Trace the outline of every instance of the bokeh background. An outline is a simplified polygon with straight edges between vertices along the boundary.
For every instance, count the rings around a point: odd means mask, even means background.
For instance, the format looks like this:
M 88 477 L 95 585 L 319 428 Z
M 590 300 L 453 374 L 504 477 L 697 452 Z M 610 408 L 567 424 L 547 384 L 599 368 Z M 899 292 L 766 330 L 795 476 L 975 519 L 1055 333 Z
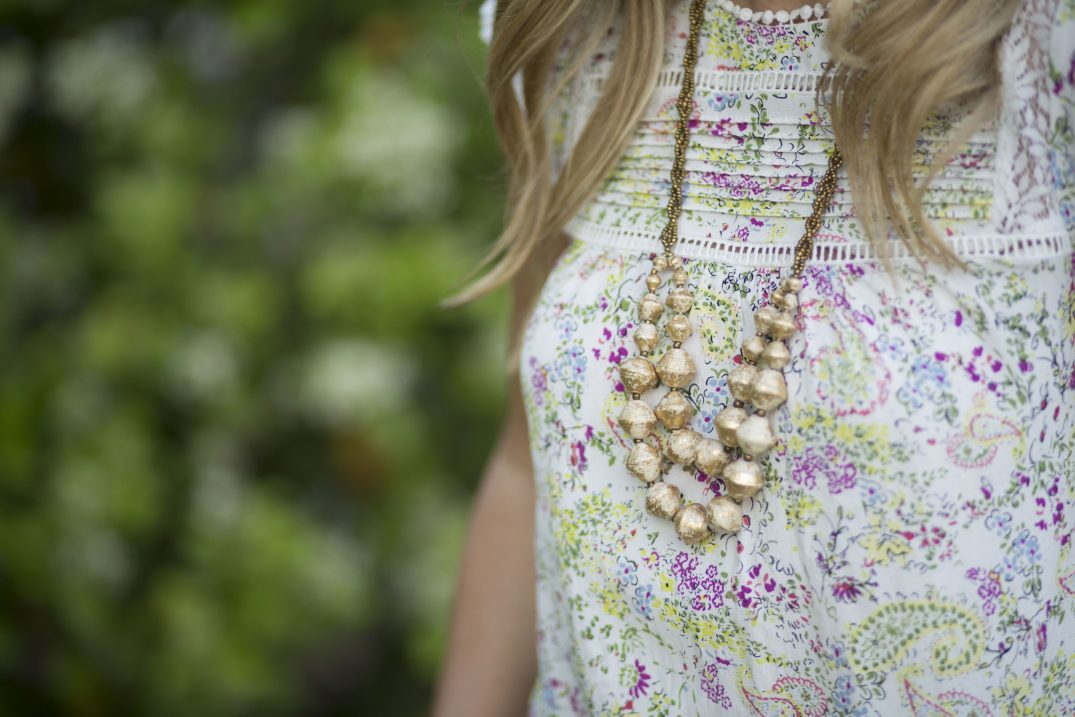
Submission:
M 502 168 L 480 82 L 486 52 L 478 36 L 478 0 L 248 0 L 174 3 L 163 0 L 7 0 L 0 4 L 0 697 L 2 715 L 200 715 L 425 715 L 445 642 L 453 588 L 470 502 L 501 417 L 506 297 L 502 292 L 460 310 L 441 311 L 434 302 L 456 289 L 501 225 Z

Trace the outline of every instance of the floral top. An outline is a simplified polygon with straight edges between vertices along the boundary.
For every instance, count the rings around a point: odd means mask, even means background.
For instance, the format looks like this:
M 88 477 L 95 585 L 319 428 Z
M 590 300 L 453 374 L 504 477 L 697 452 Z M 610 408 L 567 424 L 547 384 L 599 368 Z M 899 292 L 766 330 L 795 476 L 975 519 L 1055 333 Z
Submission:
M 689 0 L 670 0 L 664 67 L 653 97 L 620 161 L 568 227 L 572 240 L 552 269 L 525 330 L 520 360 L 536 484 L 537 674 L 529 715 L 1075 715 L 1075 299 L 1075 0 L 1025 0 L 1001 45 L 1002 99 L 999 114 L 965 144 L 924 196 L 925 210 L 969 268 L 949 272 L 917 261 L 892 237 L 893 273 L 886 272 L 857 224 L 844 174 L 805 271 L 798 333 L 790 341 L 789 402 L 773 413 L 779 443 L 764 460 L 765 489 L 744 503 L 744 529 L 690 546 L 644 508 L 645 487 L 624 467 L 631 441 L 615 420 L 626 400 L 616 364 L 636 352 L 631 336 L 668 196 L 676 97 Z M 812 97 L 825 55 L 826 19 L 762 26 L 709 3 L 701 38 L 679 253 L 688 257 L 695 334 L 685 343 L 699 370 L 687 393 L 697 409 L 691 427 L 712 438 L 714 416 L 730 402 L 726 379 L 743 337 L 753 334 L 752 315 L 786 273 L 832 142 L 831 129 Z M 550 113 L 558 167 L 582 129 L 616 51 L 616 23 Z M 667 477 L 694 503 L 723 493 L 721 478 L 676 466 Z M 925 128 L 918 143 L 921 164 L 939 147 L 954 118 L 942 115 Z

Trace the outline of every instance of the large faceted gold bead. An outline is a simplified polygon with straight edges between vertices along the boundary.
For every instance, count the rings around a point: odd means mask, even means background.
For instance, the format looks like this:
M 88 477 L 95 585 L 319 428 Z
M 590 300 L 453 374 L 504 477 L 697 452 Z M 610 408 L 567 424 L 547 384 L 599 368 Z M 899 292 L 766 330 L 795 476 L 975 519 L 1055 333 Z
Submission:
M 754 335 L 744 341 L 741 348 L 741 353 L 744 359 L 750 363 L 756 363 L 762 355 L 767 345 L 767 341 L 760 335 Z
M 769 368 L 780 370 L 787 366 L 790 361 L 790 353 L 785 343 L 780 340 L 775 340 L 768 344 L 762 354 L 761 359 Z
M 696 457 L 696 449 L 702 438 L 700 434 L 688 428 L 672 431 L 666 444 L 665 452 L 669 459 L 678 464 L 689 467 L 693 465 Z
M 798 295 L 792 292 L 786 292 L 783 297 L 781 304 L 782 308 L 794 315 L 799 306 Z
M 620 362 L 619 367 L 620 378 L 627 391 L 631 393 L 642 393 L 656 387 L 658 379 L 656 370 L 652 363 L 645 357 L 637 356 Z
M 751 394 L 751 387 L 758 369 L 754 365 L 747 363 L 743 363 L 735 368 L 729 373 L 728 380 L 728 386 L 731 393 L 734 398 L 744 402 L 749 402 Z
M 777 369 L 767 368 L 758 372 L 754 379 L 751 389 L 751 402 L 756 408 L 766 411 L 775 410 L 787 400 L 788 394 L 786 383 L 782 373 Z
M 802 281 L 799 277 L 788 276 L 783 279 L 781 283 L 781 288 L 787 293 L 796 293 L 800 291 L 802 287 Z
M 756 333 L 761 334 L 769 334 L 769 330 L 772 322 L 777 316 L 779 312 L 772 305 L 765 305 L 756 311 L 754 317 Z
M 772 338 L 781 340 L 789 338 L 796 332 L 797 326 L 793 316 L 788 311 L 782 311 L 773 320 L 770 325 L 768 333 Z
M 742 421 L 736 430 L 736 440 L 743 453 L 755 457 L 759 457 L 766 453 L 776 441 L 768 417 L 753 414 Z
M 667 320 L 665 328 L 668 335 L 673 341 L 680 342 L 686 341 L 691 335 L 693 331 L 690 319 L 686 315 L 680 314 L 675 314 Z
M 737 445 L 736 438 L 736 432 L 741 422 L 747 418 L 748 414 L 744 409 L 733 406 L 728 406 L 717 415 L 715 421 L 715 425 L 719 441 L 727 446 L 734 447 Z
M 665 385 L 676 388 L 682 388 L 690 384 L 696 372 L 693 360 L 686 350 L 679 348 L 672 348 L 661 358 L 656 367 L 661 380 Z
M 654 293 L 648 291 L 640 300 L 638 305 L 639 311 L 639 318 L 644 321 L 656 322 L 663 313 L 663 307 L 658 296 Z
M 712 498 L 707 504 L 707 521 L 711 530 L 718 533 L 737 533 L 742 525 L 742 506 L 728 495 L 723 495 Z
M 652 483 L 660 477 L 662 460 L 658 451 L 648 443 L 642 442 L 634 445 L 629 454 L 627 461 L 627 469 L 638 479 L 646 483 Z
M 688 274 L 683 268 L 679 268 L 674 271 L 672 276 L 673 282 L 676 286 L 683 286 L 687 283 L 688 279 Z
M 645 322 L 638 325 L 633 335 L 636 344 L 640 352 L 651 353 L 655 350 L 659 342 L 659 334 L 656 324 Z
M 634 439 L 644 439 L 656 426 L 657 418 L 650 406 L 643 399 L 633 399 L 628 401 L 622 410 L 618 418 L 619 425 Z
M 663 255 L 659 255 L 654 258 L 653 262 L 653 266 L 659 271 L 663 271 L 670 267 L 666 259 Z
M 729 461 L 729 454 L 722 443 L 716 440 L 703 438 L 696 446 L 695 459 L 695 466 L 709 476 L 717 477 Z
M 673 519 L 677 534 L 686 544 L 697 544 L 706 538 L 709 534 L 708 517 L 705 507 L 698 503 L 692 503 L 678 510 Z
M 648 512 L 657 517 L 670 520 L 677 514 L 682 502 L 682 495 L 678 487 L 664 481 L 658 481 L 649 486 L 646 495 L 646 508 Z
M 656 416 L 667 429 L 674 430 L 684 428 L 694 415 L 694 408 L 690 401 L 679 391 L 669 391 L 658 404 L 656 410 Z
M 667 306 L 674 312 L 682 314 L 686 314 L 690 309 L 693 304 L 693 293 L 685 287 L 677 286 L 669 291 L 666 301 Z
M 725 484 L 727 495 L 737 501 L 754 496 L 760 491 L 764 483 L 764 478 L 760 466 L 757 462 L 740 459 L 731 463 L 725 468 L 722 476 Z

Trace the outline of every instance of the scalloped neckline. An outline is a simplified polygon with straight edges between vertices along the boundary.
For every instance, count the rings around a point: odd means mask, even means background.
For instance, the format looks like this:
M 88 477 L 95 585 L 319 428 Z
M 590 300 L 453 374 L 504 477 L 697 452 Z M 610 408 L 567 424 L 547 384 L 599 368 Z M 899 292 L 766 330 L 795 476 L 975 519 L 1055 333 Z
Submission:
M 785 21 L 762 22 L 753 18 L 745 21 L 741 16 L 741 12 L 746 9 L 752 13 L 759 12 L 741 5 L 733 0 L 722 0 L 716 4 L 717 10 L 731 16 L 738 22 L 761 27 L 792 27 L 803 26 L 826 22 L 829 18 L 828 11 L 829 2 L 822 3 L 826 8 L 825 14 L 807 19 L 798 18 Z M 805 2 L 799 8 L 809 4 Z M 820 3 L 812 3 L 815 5 Z

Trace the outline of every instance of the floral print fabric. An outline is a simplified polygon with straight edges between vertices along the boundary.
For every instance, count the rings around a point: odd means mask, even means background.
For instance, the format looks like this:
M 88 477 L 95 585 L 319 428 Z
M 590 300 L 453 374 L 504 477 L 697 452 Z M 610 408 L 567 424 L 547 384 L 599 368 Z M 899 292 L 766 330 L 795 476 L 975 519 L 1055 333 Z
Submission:
M 1001 123 L 991 124 L 970 139 L 926 196 L 926 211 L 968 264 L 963 271 L 922 264 L 893 246 L 892 271 L 886 271 L 856 222 L 844 178 L 804 276 L 800 331 L 790 342 L 789 402 L 774 413 L 779 442 L 764 462 L 767 486 L 744 506 L 744 529 L 690 547 L 643 507 L 645 488 L 624 467 L 630 441 L 615 420 L 626 400 L 616 366 L 636 351 L 631 336 L 667 198 L 676 82 L 662 82 L 620 162 L 568 228 L 574 238 L 553 267 L 526 328 L 520 361 L 535 475 L 538 673 L 530 699 L 530 715 L 1075 715 L 1075 553 L 1071 550 L 1075 488 L 1075 156 L 1075 0 L 1032 5 L 1048 15 L 1047 74 L 1037 79 L 1050 124 L 1044 145 L 1027 149 L 1047 158 L 1049 214 L 1019 233 L 1003 233 L 993 197 L 1010 168 L 995 166 Z M 812 84 L 824 61 L 824 20 L 767 27 L 742 21 L 710 2 L 702 39 L 680 254 L 688 256 L 695 334 L 685 344 L 699 369 L 688 395 L 696 407 L 692 428 L 712 438 L 714 416 L 729 402 L 727 379 L 743 337 L 753 333 L 752 316 L 784 276 L 832 139 L 825 118 L 813 107 Z M 616 27 L 552 113 L 558 152 L 569 151 L 615 52 Z M 704 502 L 723 491 L 721 478 L 676 466 L 668 476 L 691 501 Z M 688 1 L 670 2 L 665 71 L 673 74 L 681 60 Z M 953 118 L 940 117 L 921 135 L 922 157 L 936 147 Z M 643 395 L 653 406 L 664 388 Z

